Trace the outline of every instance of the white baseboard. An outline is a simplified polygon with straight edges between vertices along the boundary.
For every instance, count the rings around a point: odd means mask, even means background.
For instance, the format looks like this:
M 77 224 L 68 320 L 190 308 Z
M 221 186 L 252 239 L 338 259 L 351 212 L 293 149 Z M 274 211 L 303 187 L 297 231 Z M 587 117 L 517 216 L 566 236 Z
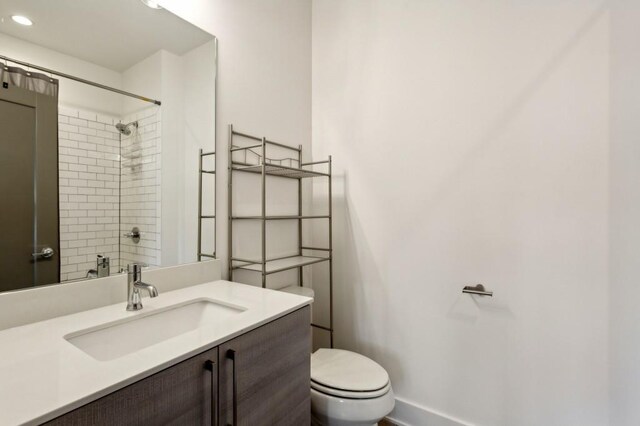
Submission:
M 395 409 L 386 417 L 392 422 L 400 426 L 474 426 L 472 423 L 466 422 L 440 412 L 421 406 L 417 404 L 400 398 L 396 398 Z

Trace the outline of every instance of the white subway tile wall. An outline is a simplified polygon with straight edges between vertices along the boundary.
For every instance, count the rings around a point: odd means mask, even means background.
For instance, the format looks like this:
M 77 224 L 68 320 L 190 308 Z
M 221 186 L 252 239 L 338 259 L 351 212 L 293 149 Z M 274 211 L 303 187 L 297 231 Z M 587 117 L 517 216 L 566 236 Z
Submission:
M 161 112 L 159 108 L 154 106 L 122 118 L 124 123 L 138 121 L 138 128 L 132 127 L 132 133 L 128 136 L 122 135 L 121 221 L 121 233 L 130 232 L 134 226 L 139 228 L 141 235 L 140 243 L 134 244 L 131 239 L 123 238 L 121 242 L 121 264 L 141 262 L 151 266 L 161 266 L 161 240 L 160 236 L 161 216 Z
M 117 272 L 129 262 L 142 262 L 152 266 L 160 266 L 160 111 L 156 106 L 121 119 L 93 112 L 59 106 L 59 162 L 61 281 L 67 281 L 86 277 L 89 270 L 95 268 L 98 254 L 110 257 L 111 274 Z M 120 135 L 114 125 L 120 121 L 127 123 L 138 120 L 139 126 L 137 130 L 133 128 L 130 136 Z M 133 226 L 139 227 L 142 235 L 139 245 L 120 235 L 129 232 Z M 119 162 L 122 148 L 122 166 Z
M 118 228 L 119 220 L 119 135 L 114 126 L 118 118 L 61 106 L 58 111 L 59 127 L 59 177 L 61 282 L 86 277 L 89 270 L 95 268 L 97 254 L 110 257 L 112 273 L 120 268 Z

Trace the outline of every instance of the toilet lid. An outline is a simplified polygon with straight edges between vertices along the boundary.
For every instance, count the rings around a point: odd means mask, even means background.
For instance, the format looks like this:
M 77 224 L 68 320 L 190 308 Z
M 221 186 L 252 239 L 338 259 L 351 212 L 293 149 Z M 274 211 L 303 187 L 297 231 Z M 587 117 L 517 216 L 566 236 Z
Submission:
M 311 355 L 311 380 L 326 388 L 333 388 L 339 390 L 361 392 L 369 392 L 379 390 L 386 387 L 389 383 L 389 377 L 386 371 L 374 361 L 362 355 L 349 351 L 337 349 L 320 349 Z
M 352 391 L 342 390 L 334 388 L 324 386 L 312 380 L 311 383 L 311 389 L 332 396 L 341 398 L 356 399 L 371 399 L 380 397 L 386 394 L 390 391 L 391 387 L 390 381 L 387 385 L 380 389 L 371 391 Z

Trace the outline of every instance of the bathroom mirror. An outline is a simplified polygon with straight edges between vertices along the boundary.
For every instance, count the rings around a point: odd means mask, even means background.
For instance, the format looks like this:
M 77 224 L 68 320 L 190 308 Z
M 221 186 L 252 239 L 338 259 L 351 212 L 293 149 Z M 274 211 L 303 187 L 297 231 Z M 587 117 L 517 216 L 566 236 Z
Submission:
M 1 0 L 0 5 L 0 194 L 0 292 L 119 273 L 130 263 L 142 263 L 152 267 L 192 262 L 215 256 L 215 91 L 217 43 L 215 37 L 148 0 Z

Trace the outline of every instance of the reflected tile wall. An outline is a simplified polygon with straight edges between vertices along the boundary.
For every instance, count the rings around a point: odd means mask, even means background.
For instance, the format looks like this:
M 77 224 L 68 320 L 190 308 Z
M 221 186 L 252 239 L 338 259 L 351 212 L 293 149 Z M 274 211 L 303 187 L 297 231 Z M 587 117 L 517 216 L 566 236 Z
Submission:
M 58 113 L 59 127 L 59 165 L 61 282 L 86 277 L 89 270 L 96 267 L 96 254 L 110 256 L 112 272 L 117 272 L 120 266 L 118 229 L 119 215 L 119 134 L 113 125 L 119 120 L 114 117 L 61 106 Z

